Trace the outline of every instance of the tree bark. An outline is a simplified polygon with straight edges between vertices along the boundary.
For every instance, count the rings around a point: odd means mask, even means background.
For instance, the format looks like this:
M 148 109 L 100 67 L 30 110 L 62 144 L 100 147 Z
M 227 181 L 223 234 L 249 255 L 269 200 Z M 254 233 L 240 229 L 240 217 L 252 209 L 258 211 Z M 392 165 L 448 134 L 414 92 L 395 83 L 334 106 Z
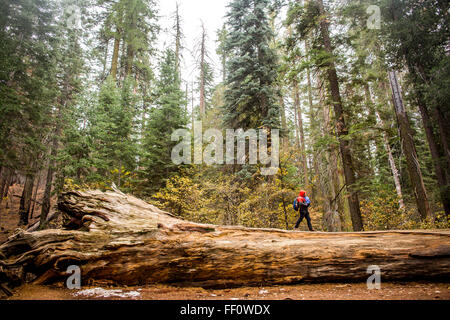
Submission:
M 383 132 L 383 137 L 385 148 L 388 154 L 388 159 L 393 177 L 398 199 L 399 199 L 399 209 L 403 210 L 405 207 L 403 198 L 403 194 L 400 179 L 400 174 L 397 168 L 394 157 L 393 156 L 392 151 L 387 133 Z M 385 125 L 378 112 L 377 111 L 378 122 L 379 120 L 381 126 L 384 128 Z
M 54 135 L 47 174 L 44 195 L 42 202 L 41 212 L 40 219 L 40 225 L 43 230 L 46 226 L 46 221 L 49 211 L 50 213 L 51 199 L 51 194 L 53 183 L 53 177 L 54 175 L 56 162 L 55 159 L 58 153 L 59 126 L 58 124 Z
M 389 75 L 392 91 L 395 110 L 400 131 L 401 138 L 408 169 L 409 175 L 413 189 L 416 202 L 422 220 L 426 220 L 428 217 L 432 218 L 432 214 L 428 200 L 427 192 L 425 188 L 416 150 L 414 143 L 408 118 L 404 108 L 399 85 L 394 71 L 390 71 Z
M 4 174 L 6 175 L 4 183 L 0 187 L 0 198 L 2 199 L 8 195 L 10 184 L 11 186 L 12 179 L 14 175 L 14 170 L 9 168 L 5 169 L 6 173 Z
M 40 185 L 41 177 L 41 175 L 39 171 L 37 174 L 37 179 L 36 184 L 33 195 L 32 200 L 32 206 L 30 214 L 30 219 L 33 219 L 35 209 L 37 201 L 37 197 Z
M 34 173 L 27 173 L 26 178 L 20 202 L 19 213 L 20 218 L 19 225 L 26 226 L 28 225 L 32 197 L 35 175 Z
M 4 189 L 6 182 L 7 169 L 3 167 L 0 167 L 0 204 L 2 203 L 3 199 L 3 195 Z
M 388 155 L 388 159 L 394 181 L 394 183 L 399 203 L 399 209 L 403 211 L 405 207 L 402 188 L 401 183 L 400 174 L 395 161 L 390 144 L 389 137 L 387 131 L 385 131 L 385 124 L 383 120 L 380 115 L 379 111 L 373 105 L 373 103 L 368 85 L 367 84 L 366 91 L 366 95 L 369 102 L 373 107 L 376 118 L 383 130 L 383 138 L 384 146 Z M 381 86 L 384 90 L 382 91 L 386 92 L 386 88 L 384 88 L 385 84 L 382 82 Z
M 206 82 L 205 78 L 206 50 L 206 32 L 204 24 L 202 22 L 202 29 L 200 56 L 200 114 L 202 118 L 203 119 L 206 113 L 206 100 L 205 102 L 206 97 L 205 90 Z
M 446 166 L 446 162 L 442 160 L 446 157 L 441 153 L 437 144 L 437 140 L 433 130 L 432 124 L 427 107 L 422 103 L 422 99 L 419 98 L 418 103 L 419 109 L 421 114 L 422 120 L 426 135 L 435 170 L 436 177 L 438 184 L 440 192 L 441 200 L 443 204 L 444 210 L 446 215 L 450 217 L 450 183 L 449 178 L 450 173 L 444 168 L 450 168 L 450 166 Z
M 302 164 L 301 164 L 303 176 L 304 189 L 308 189 L 309 187 L 308 171 L 306 155 L 305 139 L 301 107 L 300 102 L 300 97 L 298 81 L 296 78 L 293 82 L 293 88 L 294 100 L 295 108 L 297 112 L 297 116 L 299 132 L 300 136 L 300 148 L 301 158 Z
M 344 113 L 337 74 L 334 62 L 332 60 L 328 65 L 327 71 L 331 94 L 333 102 L 336 120 L 336 125 L 337 133 L 340 145 L 340 149 L 346 184 L 350 194 L 348 199 L 349 205 L 353 228 L 354 231 L 359 231 L 363 230 L 363 224 L 362 220 L 358 193 L 355 189 L 354 185 L 356 181 L 354 166 L 349 143 L 346 136 L 348 135 L 348 129 L 345 122 Z M 330 39 L 327 19 L 325 17 L 321 19 L 320 24 L 321 33 L 325 49 L 328 54 L 333 57 L 333 52 Z M 322 0 L 317 0 L 321 16 L 325 16 L 325 11 Z
M 176 38 L 175 40 L 176 44 L 175 54 L 176 62 L 175 60 L 176 67 L 176 71 L 180 76 L 180 72 L 181 50 L 181 39 L 182 35 L 181 28 L 181 20 L 179 12 L 179 6 L 177 2 L 176 4 L 175 20 Z M 181 75 L 180 78 L 181 80 Z
M 126 51 L 126 56 L 125 77 L 127 77 L 131 75 L 133 67 L 135 56 L 135 43 L 133 43 L 137 40 L 134 38 L 134 34 L 131 34 L 126 37 L 127 42 Z M 131 10 L 129 18 L 129 31 L 133 32 L 136 30 L 137 18 L 137 14 L 136 10 L 138 10 L 134 7 L 129 9 L 131 9 Z
M 446 117 L 441 107 L 437 106 L 434 110 L 433 114 L 438 124 L 439 131 L 444 152 L 447 163 L 447 168 L 450 168 L 450 145 L 449 147 L 450 141 L 450 119 L 446 119 L 449 117 Z
M 355 233 L 320 233 L 296 232 L 271 229 L 256 229 L 197 224 L 181 220 L 137 198 L 117 192 L 79 191 L 64 194 L 59 205 L 61 211 L 72 218 L 71 225 L 74 230 L 47 230 L 36 232 L 18 232 L 0 247 L 0 279 L 5 283 L 22 284 L 26 279 L 37 284 L 46 284 L 67 280 L 67 266 L 76 265 L 81 268 L 82 284 L 98 281 L 121 285 L 142 285 L 159 283 L 219 287 L 247 285 L 293 284 L 308 281 L 324 282 L 333 281 L 367 281 L 367 266 L 378 265 L 381 269 L 383 281 L 429 279 L 450 281 L 450 231 L 398 231 Z
M 279 97 L 280 111 L 281 121 L 282 131 L 283 135 L 281 139 L 284 152 L 288 150 L 289 143 L 289 139 L 287 126 L 286 113 L 286 109 L 282 93 Z
M 114 40 L 114 46 L 112 59 L 111 66 L 111 75 L 112 77 L 116 82 L 117 78 L 118 64 L 119 56 L 120 44 L 121 36 L 121 32 L 119 28 L 116 28 L 116 32 Z
M 447 140 L 443 132 L 444 128 L 438 108 L 434 108 L 431 117 L 430 115 L 429 108 L 426 104 L 421 88 L 415 86 L 416 90 L 417 101 L 427 139 L 435 170 L 436 178 L 439 188 L 442 203 L 447 217 L 450 215 L 450 155 L 448 149 L 448 143 L 444 142 Z M 409 62 L 408 67 L 409 72 L 417 81 L 421 81 L 418 79 L 426 79 L 426 75 L 422 73 L 420 77 L 418 74 L 422 68 L 415 68 Z M 437 124 L 441 144 L 439 146 L 439 139 L 435 134 L 432 117 Z

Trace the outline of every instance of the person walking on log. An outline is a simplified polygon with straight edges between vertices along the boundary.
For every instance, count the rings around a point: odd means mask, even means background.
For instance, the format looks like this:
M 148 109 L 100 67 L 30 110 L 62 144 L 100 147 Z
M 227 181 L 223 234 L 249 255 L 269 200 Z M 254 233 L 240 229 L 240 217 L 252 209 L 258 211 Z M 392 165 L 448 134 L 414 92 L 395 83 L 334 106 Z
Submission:
M 312 226 L 310 215 L 308 209 L 311 203 L 310 199 L 306 195 L 306 191 L 302 190 L 301 190 L 299 194 L 299 196 L 294 202 L 294 210 L 300 212 L 300 216 L 294 228 L 294 230 L 299 228 L 298 227 L 305 217 L 306 218 L 309 230 L 310 231 L 315 231 Z

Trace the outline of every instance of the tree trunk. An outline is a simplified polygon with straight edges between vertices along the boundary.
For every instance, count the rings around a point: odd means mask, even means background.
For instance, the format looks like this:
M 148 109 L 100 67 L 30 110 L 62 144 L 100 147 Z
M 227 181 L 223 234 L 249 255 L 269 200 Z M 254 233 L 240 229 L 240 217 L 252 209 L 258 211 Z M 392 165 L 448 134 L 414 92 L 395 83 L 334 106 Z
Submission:
M 111 75 L 112 77 L 116 82 L 117 78 L 118 64 L 119 56 L 120 44 L 121 36 L 121 32 L 119 28 L 116 28 L 116 32 L 114 40 L 114 46 L 112 59 L 111 66 Z
M 300 135 L 300 146 L 301 160 L 302 164 L 301 165 L 303 174 L 303 178 L 304 188 L 307 189 L 309 188 L 308 170 L 307 163 L 306 155 L 305 138 L 303 125 L 302 112 L 300 102 L 300 97 L 298 81 L 296 78 L 293 82 L 294 96 L 294 103 L 296 107 L 297 113 L 298 126 Z
M 280 171 L 281 173 L 280 180 L 281 196 L 283 210 L 286 229 L 287 230 L 289 230 L 288 214 L 287 212 L 285 194 L 285 187 L 283 179 L 283 173 L 284 163 L 283 165 L 280 161 Z
M 324 213 L 332 211 L 337 211 L 337 206 L 333 206 L 337 203 L 336 196 L 339 182 L 338 179 L 338 166 L 336 154 L 336 151 L 333 145 L 329 145 L 325 156 L 327 167 L 327 178 L 328 190 L 325 191 L 325 197 L 326 199 L 324 207 Z M 330 124 L 330 111 L 327 105 L 324 103 L 323 110 L 323 136 L 326 137 L 330 136 L 332 131 Z M 335 199 L 334 203 L 331 202 Z
M 206 83 L 205 82 L 205 76 L 206 50 L 206 31 L 204 26 L 202 23 L 202 31 L 200 59 L 200 115 L 203 119 L 206 113 L 206 104 L 205 87 Z
M 32 197 L 35 175 L 34 173 L 27 173 L 26 178 L 21 198 L 20 202 L 19 213 L 20 218 L 19 225 L 26 226 L 28 225 Z
M 282 144 L 284 152 L 288 151 L 289 141 L 288 130 L 287 126 L 286 113 L 286 109 L 282 93 L 279 97 L 281 120 L 282 131 L 283 135 L 281 139 L 282 139 Z
M 0 187 L 0 199 L 2 199 L 8 196 L 9 188 L 11 184 L 13 176 L 14 176 L 14 170 L 10 169 L 11 168 L 6 168 L 5 171 L 6 171 L 5 174 L 6 175 L 5 179 L 3 183 Z
M 408 118 L 404 108 L 400 90 L 395 71 L 390 71 L 389 75 L 392 91 L 395 110 L 400 131 L 401 138 L 407 164 L 409 175 L 413 189 L 414 195 L 421 218 L 425 221 L 428 217 L 432 218 L 432 213 L 429 205 L 428 198 L 423 180 L 416 150 L 414 143 Z
M 298 108 L 295 102 L 294 105 L 294 122 L 295 134 L 296 148 L 299 149 L 300 147 L 300 138 L 298 124 Z M 298 159 L 298 155 L 296 155 L 296 159 Z
M 340 150 L 342 158 L 342 162 L 347 188 L 350 194 L 348 199 L 349 205 L 353 228 L 354 231 L 359 231 L 363 230 L 363 224 L 362 220 L 359 200 L 359 196 L 354 186 L 356 179 L 350 147 L 346 136 L 348 135 L 348 129 L 345 122 L 343 106 L 341 98 L 337 74 L 334 62 L 330 61 L 327 69 L 329 84 L 335 112 L 337 133 L 340 145 Z M 330 39 L 328 27 L 328 23 L 325 17 L 321 19 L 320 26 L 322 36 L 325 49 L 327 53 L 333 56 L 333 52 Z M 320 12 L 322 16 L 325 16 L 325 12 L 322 0 L 317 0 Z
M 6 177 L 8 173 L 7 172 L 7 168 L 1 167 L 0 168 L 0 204 L 2 203 L 3 199 L 3 194 L 6 183 Z
M 394 183 L 399 201 L 399 209 L 403 210 L 405 207 L 403 198 L 403 194 L 400 179 L 400 174 L 397 168 L 394 157 L 393 156 L 388 136 L 386 132 L 384 132 L 383 137 L 385 148 L 388 154 L 388 158 L 390 166 L 394 181 Z M 379 120 L 381 126 L 384 128 L 385 125 L 379 114 L 377 112 L 378 122 Z
M 434 110 L 433 114 L 438 124 L 439 131 L 444 152 L 447 163 L 447 167 L 450 168 L 450 146 L 449 148 L 450 140 L 450 119 L 447 119 L 441 107 L 437 106 Z
M 355 233 L 318 233 L 286 231 L 273 229 L 256 229 L 197 224 L 181 220 L 139 199 L 118 192 L 78 191 L 63 194 L 59 209 L 72 218 L 71 226 L 78 231 L 49 230 L 34 232 L 18 232 L 0 247 L 0 278 L 2 282 L 20 284 L 27 280 L 41 285 L 67 280 L 67 266 L 74 265 L 80 266 L 83 285 L 97 281 L 120 285 L 142 285 L 159 283 L 213 287 L 224 287 L 246 285 L 292 284 L 308 281 L 324 282 L 335 281 L 367 281 L 367 268 L 371 265 L 380 266 L 383 281 L 428 279 L 450 281 L 450 231 L 398 231 Z
M 37 201 L 37 197 L 40 185 L 41 177 L 41 175 L 38 171 L 37 176 L 37 180 L 36 185 L 32 199 L 32 207 L 30 215 L 30 219 L 33 219 L 35 209 Z
M 429 109 L 426 103 L 421 88 L 416 88 L 417 103 L 420 112 L 430 151 L 432 157 L 441 198 L 446 216 L 450 216 L 450 154 L 448 148 L 448 144 L 446 141 L 445 134 L 443 133 L 444 127 L 438 108 L 433 108 L 432 116 L 439 130 L 441 141 L 440 139 L 441 145 L 439 145 L 439 138 L 435 135 L 432 118 L 431 119 Z M 419 79 L 426 79 L 426 75 L 422 73 L 419 77 L 418 73 L 420 72 L 421 68 L 415 68 L 409 62 L 408 69 L 411 75 L 419 81 Z
M 418 104 L 422 119 L 422 120 L 426 135 L 435 170 L 436 177 L 438 184 L 440 192 L 441 200 L 443 204 L 444 210 L 446 215 L 450 217 L 450 184 L 449 177 L 450 173 L 444 168 L 450 168 L 450 166 L 446 166 L 446 162 L 441 159 L 445 159 L 445 156 L 441 153 L 440 149 L 437 144 L 437 140 L 433 130 L 433 126 L 430 118 L 428 110 L 420 97 L 418 100 Z
M 385 130 L 385 124 L 383 120 L 380 115 L 379 111 L 373 106 L 373 103 L 368 85 L 367 84 L 366 91 L 366 95 L 369 100 L 369 102 L 373 107 L 376 119 L 380 124 L 383 129 L 383 138 L 384 146 L 388 155 L 388 159 L 391 170 L 393 177 L 397 195 L 399 203 L 399 209 L 402 210 L 405 208 L 401 183 L 400 174 L 394 159 L 390 143 L 388 134 Z M 385 93 L 384 83 L 382 83 L 381 86 L 384 90 Z
M 176 44 L 175 55 L 176 60 L 175 63 L 176 71 L 180 76 L 180 64 L 181 58 L 180 60 L 181 50 L 181 39 L 182 35 L 181 30 L 181 21 L 179 11 L 179 6 L 177 2 L 176 4 L 175 20 L 176 38 Z M 181 75 L 180 78 L 181 80 Z
M 432 116 L 437 126 L 439 132 L 440 142 L 442 146 L 442 150 L 445 158 L 447 162 L 447 171 L 450 170 L 450 146 L 449 148 L 450 140 L 450 118 L 448 117 L 449 111 L 444 112 L 448 107 L 446 109 L 442 109 L 441 105 L 432 105 Z M 405 56 L 408 65 L 408 69 L 411 74 L 416 78 L 415 83 L 423 81 L 425 85 L 430 86 L 432 82 L 424 71 L 424 67 L 419 64 L 412 65 L 409 59 Z M 416 85 L 416 91 L 421 104 L 426 108 L 426 107 L 421 87 Z
M 40 219 L 40 225 L 43 230 L 46 226 L 46 221 L 49 211 L 50 213 L 51 201 L 51 193 L 53 184 L 53 180 L 55 164 L 55 160 L 54 160 L 57 155 L 58 149 L 58 139 L 59 137 L 55 134 L 53 139 L 53 143 L 52 147 L 47 174 L 44 195 L 42 202 L 41 212 Z

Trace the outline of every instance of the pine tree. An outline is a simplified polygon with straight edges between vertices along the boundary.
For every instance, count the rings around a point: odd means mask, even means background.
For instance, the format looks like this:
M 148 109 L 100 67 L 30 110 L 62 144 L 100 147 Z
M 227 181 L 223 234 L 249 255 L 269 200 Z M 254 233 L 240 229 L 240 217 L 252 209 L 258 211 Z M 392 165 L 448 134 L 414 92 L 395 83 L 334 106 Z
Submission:
M 0 33 L 0 40 L 2 48 L 0 55 L 0 167 L 6 167 L 9 175 L 17 171 L 26 177 L 19 210 L 20 224 L 27 225 L 31 206 L 32 193 L 36 174 L 42 168 L 46 142 L 48 138 L 49 121 L 56 95 L 55 84 L 55 72 L 53 54 L 53 36 L 55 32 L 53 21 L 55 14 L 53 5 L 47 1 L 39 0 L 35 1 L 2 1 L 2 15 Z M 5 190 L 9 186 L 3 186 L 3 181 L 0 189 Z
M 109 0 L 98 0 L 98 4 L 104 7 L 107 10 L 101 15 L 102 27 L 101 35 L 107 44 L 111 38 L 114 39 L 113 51 L 111 63 L 110 75 L 120 83 L 127 77 L 131 75 L 144 81 L 149 79 L 152 73 L 149 61 L 151 55 L 154 49 L 153 44 L 160 27 L 156 24 L 156 18 L 157 12 L 154 0 L 121 0 L 117 1 Z M 120 53 L 121 45 L 123 50 Z
M 156 85 L 156 97 L 155 107 L 150 110 L 149 117 L 147 122 L 143 144 L 144 150 L 143 160 L 141 164 L 143 168 L 144 189 L 150 194 L 164 186 L 165 182 L 176 174 L 180 172 L 181 166 L 177 165 L 172 162 L 171 155 L 172 149 L 178 142 L 171 141 L 171 135 L 175 130 L 185 128 L 188 120 L 185 111 L 185 94 L 180 88 L 180 81 L 176 66 L 176 58 L 173 50 L 167 49 L 162 58 L 159 67 L 159 78 Z
M 387 22 L 384 27 L 384 33 L 388 52 L 398 68 L 406 64 L 409 73 L 408 77 L 414 89 L 414 98 L 419 109 L 433 161 L 437 181 L 439 186 L 442 203 L 447 217 L 450 213 L 450 114 L 449 108 L 445 108 L 449 100 L 448 86 L 450 75 L 450 57 L 448 53 L 448 46 L 449 28 L 448 1 L 443 0 L 418 2 L 413 0 L 397 1 L 388 0 L 382 3 Z
M 82 91 L 81 73 L 85 71 L 83 57 L 84 53 L 80 45 L 80 39 L 81 32 L 75 28 L 68 27 L 66 23 L 68 17 L 63 17 L 62 22 L 58 27 L 58 41 L 55 50 L 56 73 L 56 77 L 60 81 L 57 83 L 59 94 L 56 100 L 56 107 L 53 114 L 52 133 L 52 137 L 49 143 L 50 149 L 47 172 L 44 195 L 42 201 L 40 220 L 40 229 L 46 228 L 46 220 L 50 209 L 50 205 L 53 186 L 54 176 L 57 170 L 57 159 L 61 145 L 60 140 L 64 131 L 64 123 L 63 119 L 67 117 L 70 106 L 75 103 L 78 93 Z M 59 176 L 62 173 L 58 172 Z M 61 184 L 58 189 L 61 189 Z
M 280 116 L 276 86 L 277 70 L 276 55 L 270 45 L 273 35 L 268 21 L 267 8 L 269 4 L 269 0 L 234 0 L 229 4 L 230 11 L 227 16 L 227 28 L 229 32 L 224 50 L 230 54 L 230 59 L 227 66 L 227 82 L 228 88 L 225 94 L 226 100 L 224 115 L 225 124 L 233 128 L 241 128 L 245 129 L 265 127 L 275 129 L 280 127 Z
M 137 154 L 136 127 L 135 123 L 136 119 L 136 103 L 133 89 L 134 82 L 129 78 L 126 79 L 121 89 L 117 87 L 113 78 L 109 76 L 99 91 L 98 103 L 94 110 L 91 120 L 92 124 L 90 130 L 94 140 L 95 148 L 92 156 L 94 160 L 94 164 L 97 170 L 93 174 L 93 179 L 97 181 L 102 181 L 106 183 L 114 182 L 119 187 L 121 187 L 122 173 L 136 170 L 137 163 L 136 154 Z
M 221 30 L 220 28 L 217 32 L 217 39 L 216 41 L 218 44 L 216 52 L 220 57 L 221 58 L 222 72 L 222 82 L 225 83 L 227 74 L 226 73 L 226 66 L 228 58 L 228 54 L 225 48 L 226 40 L 228 36 L 228 32 L 226 28 L 226 27 L 225 23 Z

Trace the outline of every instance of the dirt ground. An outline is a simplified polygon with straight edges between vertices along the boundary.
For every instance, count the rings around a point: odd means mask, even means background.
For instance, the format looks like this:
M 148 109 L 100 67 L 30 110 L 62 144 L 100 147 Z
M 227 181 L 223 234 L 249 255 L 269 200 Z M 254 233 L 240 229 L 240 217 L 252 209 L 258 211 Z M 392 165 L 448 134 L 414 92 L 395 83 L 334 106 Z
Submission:
M 112 288 L 84 287 L 79 290 L 68 290 L 61 285 L 57 286 L 46 286 L 26 285 L 16 289 L 13 296 L 8 300 L 450 300 L 450 283 L 442 283 L 411 282 L 413 283 L 381 283 L 381 290 L 368 290 L 365 283 L 341 284 L 309 284 L 286 286 L 262 287 L 249 287 L 230 289 L 211 290 L 200 288 L 180 288 L 160 285 L 141 287 L 116 287 Z
M 23 187 L 17 184 L 10 187 L 8 197 L 4 199 L 0 204 L 0 244 L 6 241 L 11 234 L 18 228 L 19 218 L 19 213 L 20 198 L 22 193 Z M 41 204 L 44 192 L 44 190 L 41 186 L 36 194 L 36 202 L 32 202 L 32 215 L 30 215 L 29 225 L 31 226 L 33 223 L 39 220 L 41 209 Z M 56 197 L 53 197 L 51 201 L 51 209 L 50 214 L 53 212 L 56 201 Z

